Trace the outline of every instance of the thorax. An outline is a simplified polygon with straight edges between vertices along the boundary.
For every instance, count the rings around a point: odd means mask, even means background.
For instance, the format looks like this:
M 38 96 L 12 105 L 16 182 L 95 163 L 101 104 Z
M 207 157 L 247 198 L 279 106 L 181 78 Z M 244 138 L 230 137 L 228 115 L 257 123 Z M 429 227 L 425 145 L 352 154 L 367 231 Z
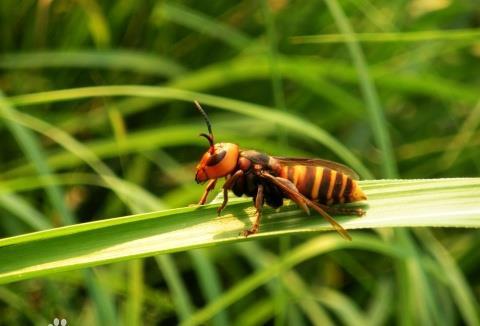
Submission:
M 244 150 L 239 152 L 239 157 L 237 167 L 242 170 L 246 173 L 252 172 L 252 170 L 263 170 L 275 175 L 278 175 L 281 169 L 280 165 L 275 158 L 265 153 L 260 152 L 253 150 Z

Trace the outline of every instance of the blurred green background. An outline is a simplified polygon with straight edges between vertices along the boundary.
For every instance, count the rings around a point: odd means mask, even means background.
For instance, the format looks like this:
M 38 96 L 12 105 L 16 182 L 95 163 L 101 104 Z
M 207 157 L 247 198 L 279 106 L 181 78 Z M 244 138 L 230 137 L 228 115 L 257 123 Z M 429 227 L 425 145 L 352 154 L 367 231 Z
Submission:
M 98 174 L 111 174 L 138 185 L 142 195 L 150 196 L 159 209 L 185 206 L 197 202 L 204 188 L 194 183 L 194 168 L 208 143 L 197 134 L 206 130 L 203 120 L 189 100 L 139 98 L 142 88 L 132 88 L 126 97 L 95 96 L 92 86 L 123 85 L 161 86 L 194 91 L 261 105 L 273 111 L 279 110 L 305 122 L 305 129 L 290 129 L 265 117 L 204 106 L 211 118 L 216 139 L 277 155 L 320 157 L 349 164 L 365 178 L 428 178 L 477 176 L 479 171 L 480 119 L 480 4 L 476 0 L 350 1 L 212 1 L 2 0 L 0 6 L 0 101 L 2 108 L 0 164 L 0 237 L 7 237 L 52 227 L 132 214 L 131 208 L 117 198 L 113 184 L 106 183 Z M 480 296 L 480 256 L 478 230 L 384 231 L 377 233 L 387 244 L 412 254 L 404 262 L 365 250 L 328 250 L 252 291 L 247 290 L 249 277 L 308 239 L 329 236 L 316 234 L 235 244 L 58 274 L 0 287 L 0 325 L 47 324 L 55 317 L 66 318 L 71 325 L 134 325 L 175 324 L 230 300 L 207 324 L 272 325 L 342 324 L 347 325 L 425 324 L 434 325 L 475 324 L 480 319 L 476 304 Z M 96 155 L 89 159 L 97 169 L 84 163 L 85 157 L 68 136 L 73 137 Z M 59 103 L 62 93 L 41 93 L 35 99 L 27 94 L 66 89 L 65 94 L 84 98 Z M 6 119 L 14 109 L 29 114 L 22 125 Z M 314 124 L 329 134 L 312 137 L 308 125 Z M 228 300 L 222 294 L 235 287 Z

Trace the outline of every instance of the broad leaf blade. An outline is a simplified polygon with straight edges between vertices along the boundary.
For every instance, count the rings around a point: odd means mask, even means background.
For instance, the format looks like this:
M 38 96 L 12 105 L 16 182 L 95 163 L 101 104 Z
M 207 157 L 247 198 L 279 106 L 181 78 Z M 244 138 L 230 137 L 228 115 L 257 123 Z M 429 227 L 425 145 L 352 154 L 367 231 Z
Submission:
M 250 226 L 254 216 L 254 209 L 250 199 L 233 199 L 220 218 L 216 216 L 217 203 L 200 207 L 188 207 L 74 225 L 0 240 L 0 284 L 73 269 L 165 253 L 192 249 L 224 242 L 245 241 L 239 234 L 242 230 Z M 366 216 L 361 218 L 340 216 L 336 218 L 346 229 L 431 226 L 444 227 L 480 227 L 480 178 L 463 178 L 457 179 L 414 180 L 390 180 L 364 181 L 360 184 L 369 198 Z M 248 239 L 268 237 L 276 235 L 330 230 L 330 226 L 320 217 L 315 215 L 307 216 L 294 205 L 289 204 L 280 210 L 265 209 L 260 233 Z M 355 232 L 351 233 L 355 242 Z

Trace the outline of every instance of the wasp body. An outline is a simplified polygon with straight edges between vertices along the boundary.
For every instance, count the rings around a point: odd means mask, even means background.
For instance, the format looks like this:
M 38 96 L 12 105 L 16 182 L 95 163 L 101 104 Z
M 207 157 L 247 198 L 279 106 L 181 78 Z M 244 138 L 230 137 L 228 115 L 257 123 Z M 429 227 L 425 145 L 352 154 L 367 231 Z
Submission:
M 363 215 L 364 210 L 356 208 L 333 207 L 330 205 L 353 202 L 367 199 L 356 181 L 358 175 L 351 169 L 341 164 L 326 160 L 320 159 L 276 157 L 252 150 L 240 150 L 238 145 L 230 143 L 215 143 L 210 123 L 206 114 L 196 101 L 197 107 L 204 117 L 210 134 L 201 134 L 210 142 L 210 148 L 203 156 L 197 167 L 195 179 L 197 183 L 209 182 L 199 203 L 203 205 L 206 201 L 208 193 L 213 190 L 218 178 L 225 177 L 226 181 L 223 187 L 224 195 L 224 201 L 218 209 L 219 215 L 228 202 L 228 190 L 232 190 L 236 196 L 246 195 L 252 197 L 257 211 L 255 221 L 251 229 L 245 230 L 243 234 L 247 236 L 258 232 L 262 210 L 264 202 L 273 208 L 281 207 L 285 198 L 292 200 L 308 213 L 310 208 L 314 209 L 328 221 L 344 238 L 351 239 L 346 230 L 331 217 L 328 213 L 337 213 Z

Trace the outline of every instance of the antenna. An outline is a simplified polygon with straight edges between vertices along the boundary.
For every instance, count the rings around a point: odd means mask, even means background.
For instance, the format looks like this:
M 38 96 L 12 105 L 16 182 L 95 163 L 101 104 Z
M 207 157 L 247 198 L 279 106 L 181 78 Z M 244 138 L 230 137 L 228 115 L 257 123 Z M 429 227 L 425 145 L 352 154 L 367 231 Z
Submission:
M 210 153 L 213 154 L 214 152 L 214 138 L 212 130 L 210 121 L 207 114 L 206 113 L 200 105 L 198 101 L 195 100 L 194 102 L 197 108 L 204 118 L 205 122 L 206 122 L 209 133 L 208 135 L 204 133 L 201 133 L 200 136 L 204 137 L 209 141 L 210 147 Z

